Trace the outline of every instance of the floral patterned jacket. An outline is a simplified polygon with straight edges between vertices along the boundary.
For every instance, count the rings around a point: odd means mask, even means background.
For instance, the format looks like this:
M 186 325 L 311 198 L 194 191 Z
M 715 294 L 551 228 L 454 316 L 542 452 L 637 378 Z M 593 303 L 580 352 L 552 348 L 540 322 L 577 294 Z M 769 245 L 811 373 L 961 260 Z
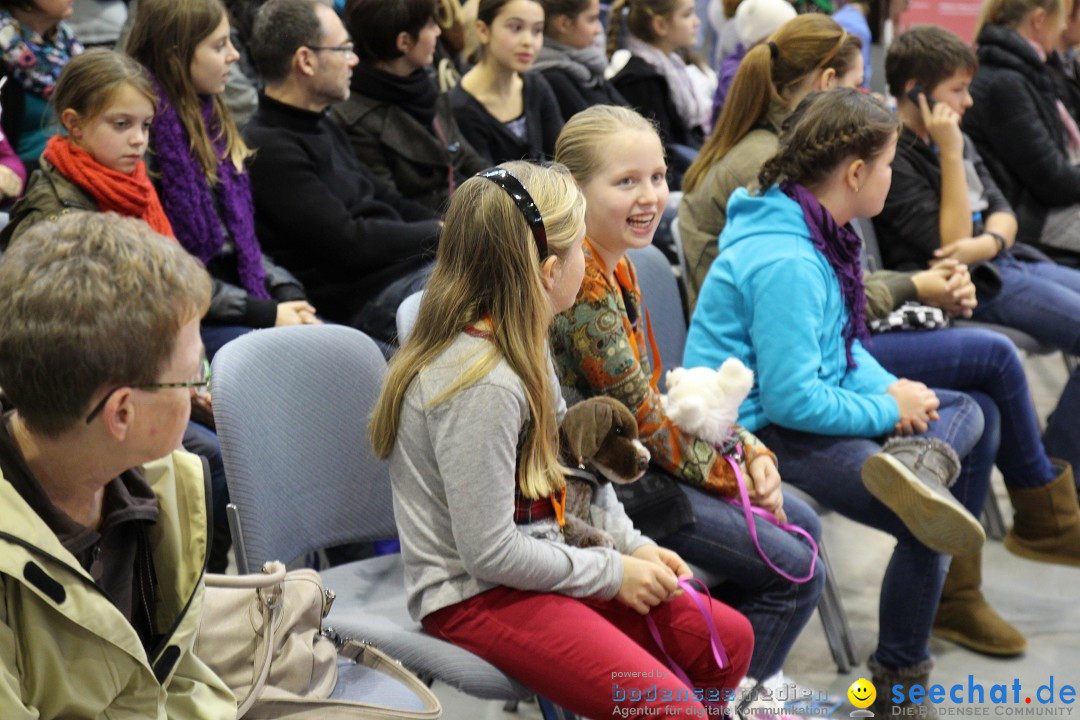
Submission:
M 604 395 L 620 400 L 636 415 L 641 442 L 648 448 L 655 463 L 687 484 L 727 497 L 737 496 L 738 491 L 733 469 L 710 443 L 681 431 L 664 413 L 658 388 L 659 371 L 654 369 L 649 353 L 649 321 L 647 309 L 643 303 L 633 264 L 624 256 L 615 269 L 615 284 L 609 282 L 603 263 L 586 240 L 585 249 L 586 267 L 583 281 L 574 306 L 556 316 L 552 330 L 551 345 L 561 385 L 575 389 L 585 397 Z M 762 452 L 776 458 L 753 434 L 737 426 L 735 432 L 742 447 L 746 465 Z

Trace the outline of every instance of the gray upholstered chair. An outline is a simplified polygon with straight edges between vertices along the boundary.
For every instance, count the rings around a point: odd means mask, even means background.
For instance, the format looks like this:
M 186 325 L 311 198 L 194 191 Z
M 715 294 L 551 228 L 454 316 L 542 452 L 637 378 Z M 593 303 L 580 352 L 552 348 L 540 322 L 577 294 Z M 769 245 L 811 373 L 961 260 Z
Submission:
M 230 519 L 239 570 L 248 573 L 272 558 L 290 562 L 325 547 L 396 537 L 387 462 L 374 458 L 367 437 L 368 420 L 385 374 L 385 362 L 377 345 L 363 333 L 340 325 L 282 327 L 253 332 L 228 344 L 214 357 L 212 377 L 214 412 L 231 496 Z M 489 699 L 512 700 L 532 697 L 532 692 L 477 656 L 425 633 L 406 611 L 401 555 L 387 555 L 330 568 L 322 573 L 327 585 L 338 594 L 326 623 L 343 634 L 369 641 L 427 680 L 438 679 L 472 696 Z
M 399 306 L 396 312 L 396 326 L 399 343 L 403 343 L 411 332 L 418 316 L 420 303 L 423 295 L 423 291 L 419 291 L 406 297 Z
M 646 308 L 649 313 L 662 365 L 660 388 L 663 392 L 666 371 L 682 365 L 687 332 L 678 286 L 669 262 L 657 248 L 650 246 L 629 251 L 628 256 L 634 265 Z M 855 651 L 853 637 L 842 602 L 839 590 L 822 541 L 819 545 L 819 555 L 826 568 L 826 584 L 819 601 L 818 609 L 830 650 L 841 673 L 845 673 L 860 662 Z M 820 514 L 828 512 L 809 496 L 791 485 L 785 485 L 785 491 L 797 496 L 805 501 Z M 695 574 L 711 585 L 722 578 L 711 578 L 699 568 L 695 568 Z

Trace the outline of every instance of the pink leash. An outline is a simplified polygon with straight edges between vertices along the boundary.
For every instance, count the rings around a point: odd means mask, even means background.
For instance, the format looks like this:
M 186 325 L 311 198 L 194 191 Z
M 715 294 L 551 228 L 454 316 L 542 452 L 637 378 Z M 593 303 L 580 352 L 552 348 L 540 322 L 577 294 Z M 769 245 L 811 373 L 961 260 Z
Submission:
M 679 578 L 678 584 L 696 604 L 705 622 L 709 632 L 711 649 L 719 668 L 726 668 L 730 663 L 715 625 L 711 610 L 701 596 L 699 592 L 694 589 L 693 583 L 697 583 L 708 598 L 712 600 L 709 590 L 702 581 L 696 578 Z M 655 622 L 650 612 L 645 619 L 651 635 L 654 641 L 664 655 L 671 670 L 688 688 L 694 689 L 694 685 L 685 672 L 666 650 Z
M 762 508 L 751 505 L 745 481 L 738 462 L 739 454 L 738 450 L 734 456 L 725 453 L 724 458 L 732 467 L 739 487 L 740 499 L 728 499 L 729 503 L 743 508 L 749 532 L 758 553 L 777 574 L 796 584 L 806 583 L 813 577 L 819 553 L 817 543 L 807 531 L 796 525 L 788 523 L 780 524 L 774 514 Z M 798 534 L 806 539 L 813 551 L 813 556 L 808 573 L 805 577 L 793 577 L 772 562 L 760 545 L 754 520 L 755 514 L 783 530 Z M 716 628 L 711 611 L 692 584 L 697 582 L 711 602 L 709 590 L 701 580 L 691 577 L 679 579 L 678 584 L 688 594 L 698 607 L 709 631 L 712 651 L 719 668 L 727 667 L 729 661 Z M 651 635 L 664 656 L 670 669 L 689 688 L 693 689 L 694 685 L 685 672 L 666 650 L 652 615 L 648 614 L 645 619 Z
M 740 500 L 728 499 L 729 503 L 743 508 L 749 532 L 757 551 L 762 558 L 777 574 L 794 583 L 799 584 L 806 583 L 813 577 L 819 553 L 817 543 L 807 531 L 796 525 L 788 523 L 780 524 L 774 514 L 762 508 L 751 505 L 744 478 L 739 466 L 738 457 L 741 453 L 737 451 L 734 458 L 729 454 L 724 455 L 725 459 L 733 469 L 738 485 L 740 494 Z M 789 531 L 802 536 L 806 539 L 812 548 L 813 554 L 809 569 L 808 574 L 802 577 L 796 577 L 789 574 L 772 562 L 761 547 L 753 518 L 754 514 L 758 516 L 783 530 Z

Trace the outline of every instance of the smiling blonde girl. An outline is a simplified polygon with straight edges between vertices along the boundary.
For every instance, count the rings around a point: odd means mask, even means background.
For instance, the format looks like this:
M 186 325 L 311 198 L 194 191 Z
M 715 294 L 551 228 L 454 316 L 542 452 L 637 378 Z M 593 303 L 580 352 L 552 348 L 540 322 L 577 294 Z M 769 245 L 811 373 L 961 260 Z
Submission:
M 626 404 L 636 416 L 641 439 L 659 467 L 652 472 L 668 473 L 681 482 L 696 521 L 681 528 L 667 523 L 668 534 L 655 539 L 695 564 L 727 579 L 739 588 L 734 606 L 749 619 L 755 630 L 755 647 L 748 676 L 772 685 L 793 642 L 813 612 L 824 583 L 824 570 L 819 567 L 802 585 L 783 578 L 767 566 L 754 547 L 740 508 L 723 501 L 737 492 L 732 471 L 723 457 L 707 442 L 681 431 L 665 414 L 658 385 L 660 356 L 650 356 L 651 319 L 628 250 L 650 244 L 668 198 L 663 150 L 653 125 L 633 110 L 611 106 L 595 106 L 576 115 L 564 128 L 557 146 L 557 158 L 572 171 L 586 198 L 585 278 L 573 306 L 556 317 L 552 334 L 552 345 L 562 384 L 585 396 L 608 395 Z M 752 486 L 752 502 L 778 514 L 786 513 L 791 521 L 820 538 L 820 524 L 814 512 L 798 498 L 783 495 L 774 457 L 752 434 L 740 431 L 736 440 L 744 447 Z M 809 545 L 762 519 L 754 520 L 764 552 L 793 576 L 805 576 L 814 556 Z M 648 519 L 651 528 L 665 522 L 657 514 Z

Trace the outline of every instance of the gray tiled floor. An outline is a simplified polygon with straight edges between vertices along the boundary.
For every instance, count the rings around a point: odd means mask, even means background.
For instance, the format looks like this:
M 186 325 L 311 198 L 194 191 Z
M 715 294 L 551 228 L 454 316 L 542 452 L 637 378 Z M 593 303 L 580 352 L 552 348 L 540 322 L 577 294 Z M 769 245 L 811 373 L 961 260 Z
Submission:
M 966 687 L 969 675 L 989 693 L 995 682 L 1010 685 L 1018 677 L 1022 686 L 1021 706 L 988 707 L 988 717 L 1005 717 L 1013 711 L 1050 710 L 1061 716 L 1080 715 L 1072 706 L 1059 703 L 1039 708 L 1032 693 L 1054 676 L 1055 690 L 1065 684 L 1080 685 L 1080 570 L 1025 561 L 1008 553 L 999 542 L 990 541 L 984 551 L 984 590 L 992 605 L 1029 637 L 1028 653 L 1016 659 L 999 660 L 969 652 L 950 643 L 933 640 L 930 646 L 937 664 L 931 680 L 947 687 L 959 682 Z M 876 643 L 878 589 L 893 544 L 889 537 L 831 514 L 825 518 L 825 536 L 862 662 Z M 784 671 L 805 687 L 826 690 L 843 697 L 849 684 L 866 672 L 864 664 L 845 675 L 837 674 L 818 620 L 810 621 L 789 657 Z M 534 704 L 523 704 L 516 714 L 503 713 L 500 703 L 479 702 L 438 684 L 435 689 L 445 707 L 444 717 L 453 720 L 533 720 L 541 716 Z M 1038 408 L 1045 417 L 1053 405 L 1066 377 L 1060 354 L 1024 360 Z M 999 476 L 993 481 L 1007 519 L 1012 513 Z M 847 706 L 836 713 L 836 717 L 847 717 Z M 1035 704 L 1029 707 L 1022 700 L 1029 695 Z

